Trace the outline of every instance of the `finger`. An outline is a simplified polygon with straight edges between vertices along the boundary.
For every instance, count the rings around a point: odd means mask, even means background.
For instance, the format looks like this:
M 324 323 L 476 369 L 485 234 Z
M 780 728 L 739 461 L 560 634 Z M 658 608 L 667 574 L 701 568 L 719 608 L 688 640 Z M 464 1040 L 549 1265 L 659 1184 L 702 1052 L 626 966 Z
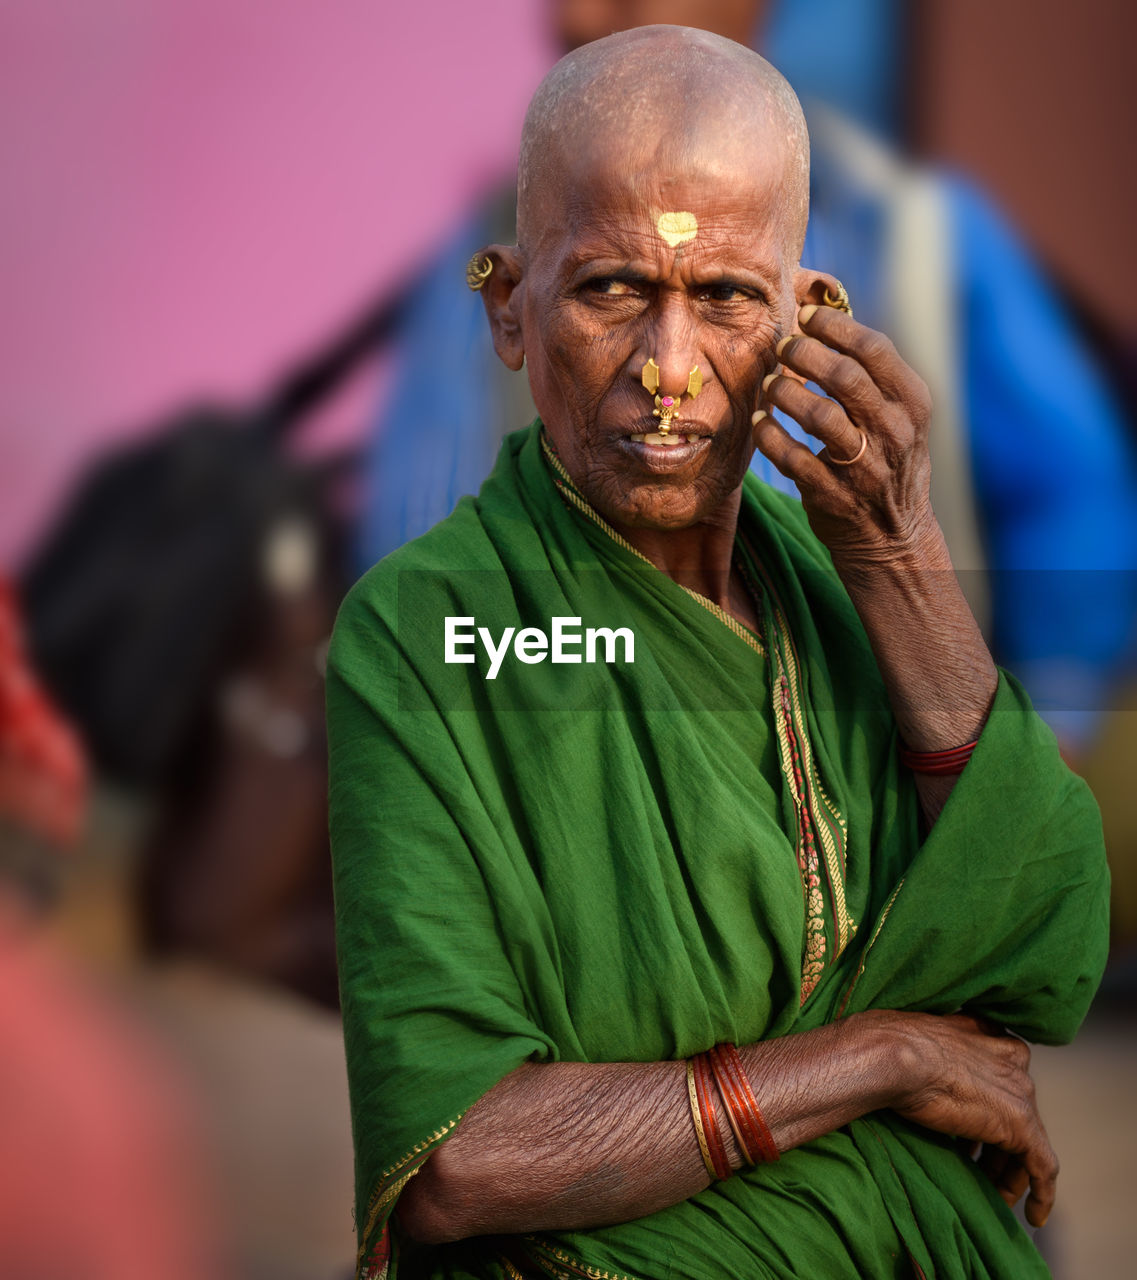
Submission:
M 1056 1196 L 1052 1188 L 1048 1196 L 1042 1196 L 1036 1195 L 1032 1185 L 1032 1189 L 1026 1200 L 1024 1207 L 1024 1215 L 1031 1226 L 1038 1228 L 1044 1227 L 1052 1211 Z
M 859 425 L 881 413 L 884 407 L 880 391 L 863 366 L 855 360 L 825 345 L 817 339 L 806 335 L 790 335 L 779 343 L 777 353 L 787 374 L 791 371 L 816 384 L 843 407 L 847 414 Z
M 776 373 L 767 376 L 763 383 L 763 391 L 768 402 L 783 410 L 796 421 L 810 434 L 822 441 L 836 458 L 849 459 L 856 455 L 861 445 L 860 429 L 854 426 L 842 407 L 833 400 L 809 390 L 797 381 Z
M 800 309 L 798 323 L 803 332 L 858 362 L 866 371 L 872 380 L 889 399 L 906 399 L 919 381 L 918 377 L 902 359 L 887 336 L 862 324 L 846 313 L 830 307 L 807 307 Z
M 1024 1212 L 1028 1222 L 1035 1227 L 1042 1227 L 1052 1211 L 1056 1196 L 1059 1167 L 1057 1157 L 1044 1134 L 1039 1144 L 1026 1160 L 1029 1177 L 1030 1190 L 1024 1208 Z
M 792 480 L 804 491 L 828 491 L 836 487 L 833 470 L 816 456 L 807 446 L 796 440 L 771 415 L 759 410 L 754 416 L 753 443 L 783 475 Z

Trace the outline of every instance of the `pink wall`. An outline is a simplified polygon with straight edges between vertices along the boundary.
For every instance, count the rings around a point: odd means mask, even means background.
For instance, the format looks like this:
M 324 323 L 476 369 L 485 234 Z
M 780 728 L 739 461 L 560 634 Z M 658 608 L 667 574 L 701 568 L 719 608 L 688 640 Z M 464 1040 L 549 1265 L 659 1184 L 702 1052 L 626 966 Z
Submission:
M 303 351 L 430 247 L 476 190 L 509 168 L 526 100 L 551 57 L 541 38 L 541 5 L 533 0 L 393 4 L 386 0 L 55 0 L 0 0 L 0 150 L 4 187 L 0 211 L 0 568 L 16 563 L 93 447 L 145 428 L 156 416 L 197 393 L 241 397 L 255 392 L 284 360 Z

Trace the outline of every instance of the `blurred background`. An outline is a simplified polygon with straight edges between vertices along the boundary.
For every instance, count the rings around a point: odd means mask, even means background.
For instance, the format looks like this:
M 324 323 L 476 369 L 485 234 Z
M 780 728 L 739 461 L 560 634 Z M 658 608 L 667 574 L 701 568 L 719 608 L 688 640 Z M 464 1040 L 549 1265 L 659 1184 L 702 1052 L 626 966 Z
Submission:
M 487 338 L 461 269 L 473 250 L 511 233 L 510 183 L 524 104 L 562 49 L 615 28 L 660 20 L 710 26 L 760 47 L 807 101 L 816 161 L 809 257 L 846 281 L 860 317 L 887 330 L 937 393 L 936 506 L 1000 660 L 1019 674 L 1101 800 L 1114 879 L 1113 952 L 1102 995 L 1075 1046 L 1036 1054 L 1040 1096 L 1064 1169 L 1058 1210 L 1038 1241 L 1059 1280 L 1118 1273 L 1137 1243 L 1125 1196 L 1135 1108 L 1137 953 L 1137 433 L 1129 407 L 1137 376 L 1137 255 L 1133 241 L 1134 11 L 1119 0 L 985 4 L 972 0 L 494 0 L 403 5 L 361 0 L 0 0 L 0 351 L 0 1081 L 0 1131 L 10 1148 L 0 1176 L 0 1273 L 38 1278 L 72 1267 L 117 1280 L 152 1274 L 286 1280 L 341 1280 L 352 1273 L 351 1147 L 336 998 L 324 805 L 322 657 L 337 603 L 352 578 L 379 555 L 433 523 L 485 475 L 503 431 L 525 424 L 525 386 L 488 373 Z

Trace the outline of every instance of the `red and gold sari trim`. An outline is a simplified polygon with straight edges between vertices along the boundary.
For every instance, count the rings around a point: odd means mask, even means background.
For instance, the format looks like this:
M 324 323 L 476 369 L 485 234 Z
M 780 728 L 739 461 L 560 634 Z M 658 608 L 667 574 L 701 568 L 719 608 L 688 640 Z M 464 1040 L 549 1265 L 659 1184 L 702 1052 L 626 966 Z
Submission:
M 433 1132 L 382 1173 L 369 1201 L 365 1223 L 356 1260 L 356 1280 L 386 1280 L 392 1256 L 392 1243 L 388 1222 L 391 1210 L 407 1183 L 420 1169 L 436 1146 L 448 1137 L 461 1119 L 461 1114 Z
M 744 538 L 740 537 L 743 567 L 760 591 L 765 611 L 765 632 L 772 669 L 770 678 L 774 718 L 782 770 L 790 791 L 797 819 L 796 848 L 805 912 L 800 1003 L 804 1004 L 817 985 L 827 966 L 838 959 L 857 930 L 849 913 L 845 893 L 847 821 L 824 788 L 811 745 L 800 661 L 778 592 L 759 559 Z
M 525 1256 L 542 1274 L 555 1280 L 640 1280 L 628 1273 L 613 1271 L 590 1265 L 574 1257 L 562 1249 L 536 1236 L 526 1236 L 519 1244 L 524 1248 Z

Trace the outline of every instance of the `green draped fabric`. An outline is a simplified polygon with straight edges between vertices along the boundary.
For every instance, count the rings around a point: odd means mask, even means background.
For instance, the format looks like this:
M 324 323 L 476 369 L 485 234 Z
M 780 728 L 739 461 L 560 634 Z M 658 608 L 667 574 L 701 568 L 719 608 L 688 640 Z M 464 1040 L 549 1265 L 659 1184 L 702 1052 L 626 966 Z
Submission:
M 761 638 L 719 615 L 610 535 L 548 463 L 537 426 L 509 437 L 488 483 L 431 532 L 382 561 L 353 589 L 338 618 L 329 664 L 331 813 L 343 1006 L 356 1152 L 360 1276 L 508 1276 L 498 1240 L 474 1240 L 436 1250 L 403 1249 L 388 1220 L 401 1187 L 479 1097 L 523 1061 L 652 1061 L 802 1031 L 865 1008 L 982 1011 L 1035 1042 L 1068 1041 L 1085 1013 L 1105 959 L 1108 882 L 1096 805 L 1013 680 L 1004 675 L 977 750 L 930 835 L 922 837 L 914 786 L 897 764 L 896 736 L 880 677 L 857 616 L 799 506 L 747 476 L 738 549 L 762 599 Z M 528 1236 L 510 1246 L 526 1274 L 690 1280 L 804 1276 L 859 1279 L 923 1273 L 943 1278 L 1047 1274 L 1030 1241 L 981 1174 L 943 1137 L 877 1113 L 650 1217 L 614 1227 Z M 549 628 L 558 615 L 634 633 L 634 661 L 528 665 L 509 655 L 492 681 L 480 644 L 474 665 L 444 663 L 445 618 L 471 617 L 497 635 L 507 626 Z

